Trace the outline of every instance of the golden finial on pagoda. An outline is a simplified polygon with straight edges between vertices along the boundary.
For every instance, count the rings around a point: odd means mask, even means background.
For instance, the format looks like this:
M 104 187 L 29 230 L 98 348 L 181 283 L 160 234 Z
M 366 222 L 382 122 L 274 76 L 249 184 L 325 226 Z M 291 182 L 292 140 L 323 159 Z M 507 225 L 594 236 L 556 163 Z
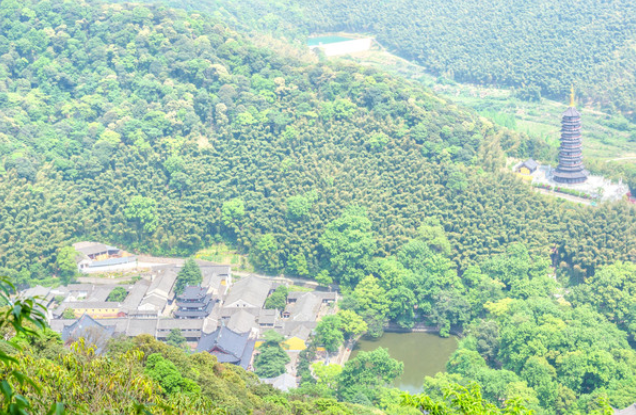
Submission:
M 570 103 L 570 107 L 575 107 L 575 95 L 573 83 L 571 87 Z

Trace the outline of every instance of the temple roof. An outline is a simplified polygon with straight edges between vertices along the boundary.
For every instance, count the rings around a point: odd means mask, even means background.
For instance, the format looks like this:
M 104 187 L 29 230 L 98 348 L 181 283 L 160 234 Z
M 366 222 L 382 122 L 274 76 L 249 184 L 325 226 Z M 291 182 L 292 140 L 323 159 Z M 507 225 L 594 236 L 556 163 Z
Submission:
M 580 117 L 580 113 L 578 111 L 575 107 L 570 107 L 561 115 L 564 117 Z
M 187 286 L 182 294 L 177 297 L 178 300 L 185 301 L 190 301 L 200 299 L 204 299 L 207 292 L 207 288 L 202 287 L 198 286 Z
M 255 342 L 249 338 L 249 333 L 241 334 L 235 332 L 223 326 L 212 333 L 201 338 L 197 346 L 197 352 L 208 352 L 215 355 L 220 363 L 231 363 L 239 365 L 245 368 L 249 365 L 254 348 Z

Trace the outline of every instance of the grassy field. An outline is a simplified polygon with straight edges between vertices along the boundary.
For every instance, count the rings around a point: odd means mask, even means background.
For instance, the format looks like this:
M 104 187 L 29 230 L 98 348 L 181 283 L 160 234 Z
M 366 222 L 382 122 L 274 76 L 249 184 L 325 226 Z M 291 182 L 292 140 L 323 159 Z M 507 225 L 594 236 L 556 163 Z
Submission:
M 195 254 L 195 258 L 214 262 L 218 264 L 229 265 L 235 271 L 239 271 L 254 272 L 254 267 L 249 262 L 246 256 L 237 253 L 237 251 L 223 243 L 219 243 L 207 248 L 201 250 Z
M 457 104 L 475 109 L 479 113 L 499 124 L 541 139 L 556 148 L 559 144 L 561 113 L 567 109 L 568 97 L 564 97 L 563 102 L 558 102 L 542 98 L 540 102 L 527 102 L 516 98 L 511 90 L 458 83 L 444 78 L 431 76 L 421 67 L 398 57 L 376 47 L 376 49 L 348 58 L 364 65 L 372 65 L 387 71 L 422 83 L 438 94 Z M 636 141 L 629 141 L 631 136 L 636 140 L 636 124 L 630 122 L 620 115 L 612 115 L 591 108 L 587 108 L 580 104 L 576 105 L 583 114 L 584 154 L 586 158 L 608 161 L 618 158 L 636 157 Z M 634 160 L 620 160 L 615 163 L 634 163 Z

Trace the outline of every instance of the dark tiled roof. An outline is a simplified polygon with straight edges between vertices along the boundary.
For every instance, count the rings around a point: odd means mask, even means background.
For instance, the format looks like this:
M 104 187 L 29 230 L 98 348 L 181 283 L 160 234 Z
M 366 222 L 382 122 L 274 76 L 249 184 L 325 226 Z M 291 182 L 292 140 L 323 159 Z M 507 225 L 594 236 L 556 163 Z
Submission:
M 234 314 L 229 320 L 227 324 L 228 328 L 238 333 L 249 333 L 252 329 L 257 327 L 256 320 L 255 316 L 245 310 L 241 309 L 238 313 Z
M 84 314 L 77 320 L 71 324 L 63 328 L 61 337 L 64 342 L 70 340 L 72 341 L 77 340 L 82 337 L 89 337 L 90 333 L 96 331 L 104 336 L 111 337 L 114 332 L 114 327 L 110 326 L 105 326 L 96 321 L 88 315 Z
M 196 286 L 187 286 L 182 294 L 176 298 L 180 301 L 192 301 L 197 300 L 204 299 L 206 295 L 207 289 L 202 287 Z
M 209 302 L 204 309 L 200 310 L 192 308 L 190 309 L 179 309 L 174 312 L 175 317 L 180 318 L 204 318 L 208 316 L 211 312 L 213 308 L 214 304 L 211 302 Z
M 150 280 L 142 279 L 138 281 L 130 288 L 129 287 L 127 296 L 122 304 L 122 308 L 124 308 L 130 312 L 137 309 L 145 295 L 151 283 Z
M 289 318 L 294 321 L 316 321 L 317 316 L 321 305 L 321 299 L 316 296 L 311 292 L 307 292 L 300 296 L 295 303 L 287 305 L 285 312 L 290 314 Z
M 144 334 L 148 334 L 154 337 L 156 336 L 157 327 L 158 319 L 151 319 L 147 318 L 145 319 L 129 319 L 126 328 L 125 334 L 129 337 L 135 337 Z
M 299 336 L 307 332 L 306 328 L 310 333 L 317 326 L 317 322 L 305 322 L 289 321 L 285 321 L 284 327 L 281 333 L 288 337 Z
M 259 314 L 258 317 L 258 323 L 262 325 L 272 325 L 275 323 L 279 316 L 279 314 L 278 310 L 274 309 L 261 309 Z
M 240 280 L 232 287 L 228 296 L 225 301 L 225 306 L 230 306 L 240 301 L 244 302 L 250 306 L 259 308 L 263 306 L 268 295 L 272 285 L 271 282 L 254 276 L 249 276 Z
M 523 165 L 532 171 L 537 169 L 539 165 L 536 161 L 531 158 L 529 159 L 523 163 Z
M 88 256 L 103 253 L 110 251 L 119 251 L 119 249 L 115 247 L 106 245 L 102 243 L 83 241 L 85 242 L 80 242 L 73 245 L 76 250 L 81 253 Z
M 236 333 L 224 326 L 210 334 L 203 336 L 197 346 L 197 352 L 203 352 L 207 351 L 216 356 L 219 362 L 236 364 L 246 368 L 249 364 L 254 348 L 255 342 L 249 338 L 249 333 L 242 334 Z M 221 351 L 212 351 L 217 348 Z
M 197 330 L 201 330 L 203 326 L 203 320 L 193 319 L 189 320 L 177 319 L 158 319 L 157 330 L 161 332 L 165 331 L 169 331 L 175 328 L 183 330 L 190 330 L 188 331 Z
M 222 307 L 220 311 L 220 317 L 223 318 L 229 318 L 235 314 L 243 310 L 244 310 L 256 316 L 264 309 L 249 307 L 244 308 L 232 307 Z

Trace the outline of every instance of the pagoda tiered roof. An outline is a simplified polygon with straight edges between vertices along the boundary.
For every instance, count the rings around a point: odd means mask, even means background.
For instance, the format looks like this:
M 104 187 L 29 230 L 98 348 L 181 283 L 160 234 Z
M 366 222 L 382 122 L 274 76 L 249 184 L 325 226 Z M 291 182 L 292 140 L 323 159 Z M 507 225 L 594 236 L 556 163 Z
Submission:
M 571 106 L 562 114 L 561 145 L 559 151 L 559 164 L 557 168 L 554 172 L 554 180 L 557 182 L 571 184 L 586 182 L 589 172 L 584 168 L 582 152 L 581 121 L 580 113 L 574 106 L 574 99 L 572 95 Z

